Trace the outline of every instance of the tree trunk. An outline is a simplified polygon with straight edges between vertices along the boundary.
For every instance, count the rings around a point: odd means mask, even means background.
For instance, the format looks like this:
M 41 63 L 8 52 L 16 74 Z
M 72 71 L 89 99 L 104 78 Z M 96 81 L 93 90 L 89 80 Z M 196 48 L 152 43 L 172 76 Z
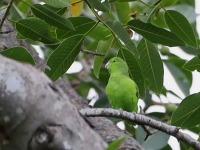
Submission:
M 0 136 L 1 150 L 80 150 L 78 149 L 87 150 L 102 150 L 106 148 L 107 144 L 115 140 L 126 136 L 127 138 L 124 143 L 119 149 L 127 149 L 138 150 L 143 149 L 129 134 L 121 130 L 109 120 L 102 117 L 90 118 L 84 118 L 80 115 L 78 110 L 82 108 L 89 107 L 84 102 L 83 98 L 77 95 L 70 85 L 65 79 L 59 80 L 55 83 L 53 83 L 40 71 L 34 67 L 29 65 L 20 63 L 0 56 L 1 63 L 0 64 Z M 19 41 L 15 39 L 15 32 L 0 35 L 0 50 L 15 46 L 22 46 L 27 48 L 34 58 L 36 60 L 37 66 L 40 70 L 44 70 L 45 65 L 34 50 L 24 41 Z M 3 27 L 3 31 L 10 31 L 13 29 L 6 20 Z

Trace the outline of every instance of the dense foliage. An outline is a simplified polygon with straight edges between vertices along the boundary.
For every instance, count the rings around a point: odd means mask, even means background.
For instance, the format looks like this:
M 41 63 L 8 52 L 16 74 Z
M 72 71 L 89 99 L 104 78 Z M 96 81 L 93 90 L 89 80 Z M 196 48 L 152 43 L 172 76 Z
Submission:
M 147 114 L 149 116 L 176 126 L 193 131 L 194 133 L 199 134 L 200 130 L 199 126 L 200 120 L 200 93 L 190 95 L 189 91 L 192 83 L 192 72 L 196 70 L 200 71 L 199 39 L 196 29 L 196 15 L 194 9 L 195 5 L 193 0 L 125 0 L 105 0 L 101 2 L 97 0 L 73 1 L 69 2 L 66 0 L 40 0 L 46 4 L 38 2 L 36 5 L 29 0 L 21 1 L 17 0 L 13 2 L 8 18 L 17 33 L 16 38 L 25 40 L 32 45 L 39 45 L 44 53 L 44 59 L 48 66 L 44 71 L 47 76 L 54 81 L 64 75 L 68 77 L 72 85 L 82 97 L 87 97 L 89 90 L 94 87 L 100 97 L 93 107 L 110 107 L 107 99 L 105 95 L 105 88 L 109 75 L 104 65 L 112 56 L 119 56 L 127 62 L 129 69 L 131 78 L 137 83 L 139 90 L 139 96 L 145 103 L 144 111 L 156 104 L 152 99 L 152 95 L 165 96 L 169 93 L 179 98 L 177 93 L 163 86 L 164 72 L 164 65 L 169 69 L 181 91 L 184 93 L 186 98 L 178 105 L 172 103 L 172 99 L 167 105 L 161 102 L 157 104 L 165 107 L 166 113 L 155 112 Z M 159 131 L 144 141 L 144 132 L 141 127 L 138 127 L 135 135 L 137 140 L 142 144 L 144 148 L 153 149 L 172 149 L 166 144 L 170 136 Z M 33 64 L 35 63 L 32 57 L 26 49 L 22 47 L 15 47 L 4 50 L 1 54 L 20 61 Z M 189 54 L 193 55 L 192 59 L 187 61 L 178 56 L 171 53 L 171 47 L 177 47 Z M 71 74 L 65 74 L 70 67 L 74 61 L 80 61 L 84 68 L 79 72 Z M 4 11 L 7 7 L 7 3 L 0 1 L 0 11 Z M 188 149 L 185 145 L 181 143 L 182 149 Z M 80 17 L 78 13 L 82 13 Z M 117 122 L 120 120 L 112 120 Z

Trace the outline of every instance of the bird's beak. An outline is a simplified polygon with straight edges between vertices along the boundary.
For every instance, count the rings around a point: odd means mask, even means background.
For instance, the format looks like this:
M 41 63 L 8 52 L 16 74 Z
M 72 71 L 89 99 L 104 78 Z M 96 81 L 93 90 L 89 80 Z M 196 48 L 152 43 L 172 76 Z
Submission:
M 105 66 L 106 69 L 108 69 L 110 65 L 110 63 L 108 61 Z

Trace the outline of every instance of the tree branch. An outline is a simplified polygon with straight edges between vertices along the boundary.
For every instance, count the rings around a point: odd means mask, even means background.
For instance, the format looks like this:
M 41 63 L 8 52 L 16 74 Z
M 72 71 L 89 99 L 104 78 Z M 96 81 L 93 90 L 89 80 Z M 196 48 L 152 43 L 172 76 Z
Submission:
M 93 149 L 96 144 L 110 143 L 114 141 L 123 137 L 127 137 L 123 144 L 119 148 L 124 149 L 143 150 L 142 146 L 133 138 L 127 133 L 117 127 L 113 122 L 106 118 L 102 117 L 87 117 L 87 124 L 83 124 L 81 120 L 77 121 L 79 123 L 73 123 L 73 120 L 67 118 L 76 114 L 77 111 L 73 109 L 72 115 L 65 115 L 70 113 L 65 112 L 61 114 L 57 112 L 49 113 L 55 110 L 51 110 L 51 106 L 53 107 L 57 102 L 56 98 L 52 95 L 56 94 L 56 91 L 48 91 L 44 92 L 42 88 L 47 88 L 51 85 L 51 89 L 55 89 L 54 86 L 58 87 L 58 89 L 62 88 L 62 94 L 57 95 L 56 97 L 61 97 L 62 100 L 64 96 L 65 97 L 63 101 L 67 102 L 69 99 L 69 103 L 77 107 L 75 108 L 80 110 L 80 109 L 88 107 L 87 102 L 81 97 L 77 94 L 75 90 L 71 87 L 69 82 L 63 78 L 58 80 L 55 86 L 53 83 L 46 85 L 44 75 L 40 72 L 33 73 L 35 69 L 31 68 L 25 64 L 21 64 L 24 68 L 19 67 L 19 65 L 16 61 L 12 61 L 12 65 L 9 65 L 7 61 L 4 63 L 4 57 L 0 56 L 1 61 L 0 66 L 0 74 L 3 73 L 7 76 L 13 75 L 12 81 L 4 79 L 1 74 L 0 90 L 6 90 L 8 89 L 3 87 L 9 87 L 15 85 L 14 87 L 18 85 L 13 80 L 17 80 L 15 71 L 20 73 L 20 78 L 25 80 L 24 85 L 20 84 L 19 91 L 14 94 L 15 96 L 7 98 L 7 100 L 5 101 L 5 94 L 0 94 L 0 118 L 3 117 L 7 120 L 7 111 L 2 111 L 6 113 L 6 114 L 2 113 L 1 108 L 1 102 L 9 103 L 5 105 L 10 108 L 8 112 L 14 112 L 16 115 L 15 108 L 18 108 L 18 103 L 21 103 L 25 105 L 30 103 L 32 105 L 35 103 L 31 100 L 38 100 L 37 105 L 38 106 L 34 105 L 34 108 L 40 107 L 44 107 L 41 111 L 49 111 L 46 113 L 42 112 L 40 115 L 40 111 L 34 111 L 31 106 L 31 109 L 24 107 L 24 109 L 27 109 L 30 114 L 28 112 L 29 119 L 34 113 L 38 117 L 43 117 L 39 119 L 34 118 L 33 122 L 27 125 L 27 129 L 24 125 L 25 121 L 24 123 L 17 126 L 20 127 L 18 134 L 13 133 L 12 140 L 16 139 L 21 142 L 16 142 L 20 145 L 27 144 L 25 139 L 30 139 L 29 144 L 38 139 L 36 135 L 38 130 L 31 131 L 27 131 L 27 136 L 31 133 L 30 137 L 26 137 L 20 138 L 25 135 L 21 133 L 21 128 L 23 132 L 24 132 L 33 126 L 37 121 L 42 122 L 50 115 L 55 119 L 54 115 L 59 116 L 66 116 L 61 119 L 63 124 L 63 120 L 68 120 L 69 124 L 70 122 L 74 125 L 71 125 L 72 128 L 77 125 L 83 126 L 78 130 L 77 134 L 82 134 L 82 129 L 85 129 L 82 138 L 88 136 L 91 140 L 85 139 L 88 141 L 84 143 L 86 150 Z M 16 40 L 15 37 L 15 31 L 8 34 L 0 34 L 0 50 L 4 50 L 4 44 L 7 49 L 14 46 L 21 46 L 26 47 L 27 50 L 31 50 L 31 54 L 34 58 L 39 67 L 40 58 L 38 56 L 27 43 L 22 40 Z M 47 135 L 51 135 L 51 130 L 56 131 L 56 133 L 60 133 L 60 130 L 63 130 L 63 127 L 52 126 L 51 124 L 46 124 L 45 129 L 38 133 L 41 135 L 40 133 Z M 92 130 L 97 131 L 96 136 L 100 136 L 104 139 L 100 141 L 95 136 L 88 131 L 88 123 L 92 128 Z M 6 19 L 4 22 L 3 30 L 8 31 L 12 30 L 12 28 Z M 73 143 L 73 146 L 79 146 L 83 148 L 80 149 L 84 149 L 82 145 L 79 140 L 75 139 L 77 143 Z M 65 107 L 66 112 L 71 110 L 70 104 Z M 27 94 L 29 96 L 24 98 L 24 96 L 27 92 L 23 90 L 31 91 L 31 94 Z M 20 150 L 26 148 L 17 148 L 15 143 L 15 147 L 10 149 Z M 4 71 L 1 65 L 7 66 L 4 69 L 10 70 L 10 72 Z M 69 138 L 74 137 L 74 132 L 68 134 Z M 20 116 L 22 115 L 22 121 L 26 114 L 25 110 Z M 11 84 L 10 86 L 6 86 L 2 83 L 7 82 Z M 21 119 L 13 117 L 18 123 Z M 39 95 L 43 95 L 46 94 L 46 98 L 42 97 L 41 99 Z M 28 103 L 21 101 L 21 97 L 27 101 Z M 42 104 L 48 99 L 47 105 Z M 44 128 L 43 123 L 38 129 Z M 2 129 L 1 119 L 0 120 L 0 129 Z M 15 124 L 10 119 L 11 125 Z M 2 18 L 4 14 L 0 14 L 0 18 Z M 34 88 L 35 86 L 40 87 L 40 91 L 38 88 Z M 9 141 L 9 144 L 12 145 L 12 141 Z M 28 75 L 32 76 L 34 81 L 30 80 L 33 79 Z M 37 86 L 38 82 L 42 85 Z M 0 133 L 0 144 L 1 142 L 1 135 Z M 17 104 L 14 103 L 16 98 Z M 7 124 L 5 127 L 9 129 Z M 99 149 L 96 146 L 95 150 Z M 58 125 L 59 123 L 57 120 L 56 122 Z M 10 68 L 11 66 L 15 69 Z M 74 118 L 79 119 L 75 116 Z M 11 93 L 8 95 L 13 95 Z M 8 104 L 10 103 L 12 107 Z M 64 132 L 62 135 L 64 136 Z
M 175 126 L 172 126 L 159 121 L 157 121 L 155 120 L 140 114 L 134 113 L 130 113 L 125 111 L 119 110 L 115 110 L 110 108 L 106 109 L 100 108 L 91 109 L 87 108 L 88 109 L 81 109 L 80 112 L 83 116 L 94 117 L 99 116 L 103 116 L 112 117 L 121 118 L 132 121 L 139 124 L 146 125 L 164 132 L 177 138 L 178 140 L 188 144 L 196 150 L 200 150 L 200 143 L 187 134 L 184 133 L 178 130 L 180 129 Z
M 141 126 L 146 133 L 147 133 L 145 138 L 144 141 L 146 141 L 148 137 L 157 132 L 157 130 L 151 131 L 150 130 L 148 126 L 142 125 Z M 141 106 L 139 107 L 140 109 L 140 114 L 145 115 L 145 114 Z
M 15 30 L 12 30 L 8 31 L 1 31 L 0 34 L 7 34 L 13 32 Z
M 6 19 L 7 16 L 11 7 L 14 0 L 11 0 L 4 15 L 0 23 L 0 31 L 2 27 L 5 19 Z
M 104 56 L 106 55 L 94 52 L 87 50 L 81 49 L 81 51 L 87 54 L 90 54 L 98 56 Z
M 27 64 L 23 64 L 13 60 L 0 56 L 1 63 L 0 64 L 0 144 L 1 150 L 15 149 L 16 150 L 40 150 L 56 150 L 65 149 L 76 150 L 80 149 L 85 150 L 103 150 L 106 148 L 107 144 L 95 131 L 91 129 L 82 117 L 75 106 L 69 101 L 70 97 L 64 93 L 60 88 L 52 84 L 49 78 L 42 73 L 42 72 Z
M 111 143 L 116 140 L 121 138 L 126 137 L 125 141 L 123 143 L 120 147 L 120 150 L 125 150 L 123 149 L 132 150 L 144 150 L 140 144 L 132 137 L 132 135 L 119 128 L 110 120 L 104 117 L 87 117 L 83 116 L 87 121 L 88 124 L 108 143 Z M 70 98 L 71 103 L 75 105 L 78 110 L 85 108 L 88 108 L 88 105 L 86 100 L 79 96 L 76 92 L 70 85 L 70 84 L 67 79 L 63 77 L 55 82 L 56 85 L 62 88 L 62 89 Z
M 23 40 L 18 40 L 14 37 L 16 37 L 16 33 L 15 31 L 8 21 L 9 20 L 5 20 L 2 28 L 5 31 L 0 32 L 0 51 L 5 50 L 5 49 L 17 46 L 21 46 L 25 47 L 34 59 L 36 64 L 36 68 L 37 68 L 42 71 L 46 68 L 46 63 L 39 57 L 37 52 L 33 49 L 33 47 L 28 44 Z M 0 12 L 0 20 L 6 15 Z M 10 31 L 12 32 L 9 32 Z

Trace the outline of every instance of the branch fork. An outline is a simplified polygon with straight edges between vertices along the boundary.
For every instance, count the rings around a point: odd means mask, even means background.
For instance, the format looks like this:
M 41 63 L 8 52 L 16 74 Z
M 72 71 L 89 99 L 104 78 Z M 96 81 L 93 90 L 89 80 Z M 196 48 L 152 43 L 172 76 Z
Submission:
M 140 114 L 138 114 L 134 112 L 132 113 L 121 110 L 117 110 L 109 108 L 105 109 L 106 108 L 87 108 L 85 109 L 81 109 L 80 111 L 81 115 L 89 117 L 98 117 L 102 116 L 107 117 L 114 117 L 124 119 L 131 121 L 133 121 L 138 124 L 141 125 L 146 125 L 153 128 L 166 133 L 173 136 L 177 138 L 178 141 L 181 141 L 188 144 L 188 145 L 192 147 L 196 150 L 200 150 L 200 143 L 189 135 L 180 131 L 178 127 L 166 124 L 162 122 L 158 121 L 155 120 Z

